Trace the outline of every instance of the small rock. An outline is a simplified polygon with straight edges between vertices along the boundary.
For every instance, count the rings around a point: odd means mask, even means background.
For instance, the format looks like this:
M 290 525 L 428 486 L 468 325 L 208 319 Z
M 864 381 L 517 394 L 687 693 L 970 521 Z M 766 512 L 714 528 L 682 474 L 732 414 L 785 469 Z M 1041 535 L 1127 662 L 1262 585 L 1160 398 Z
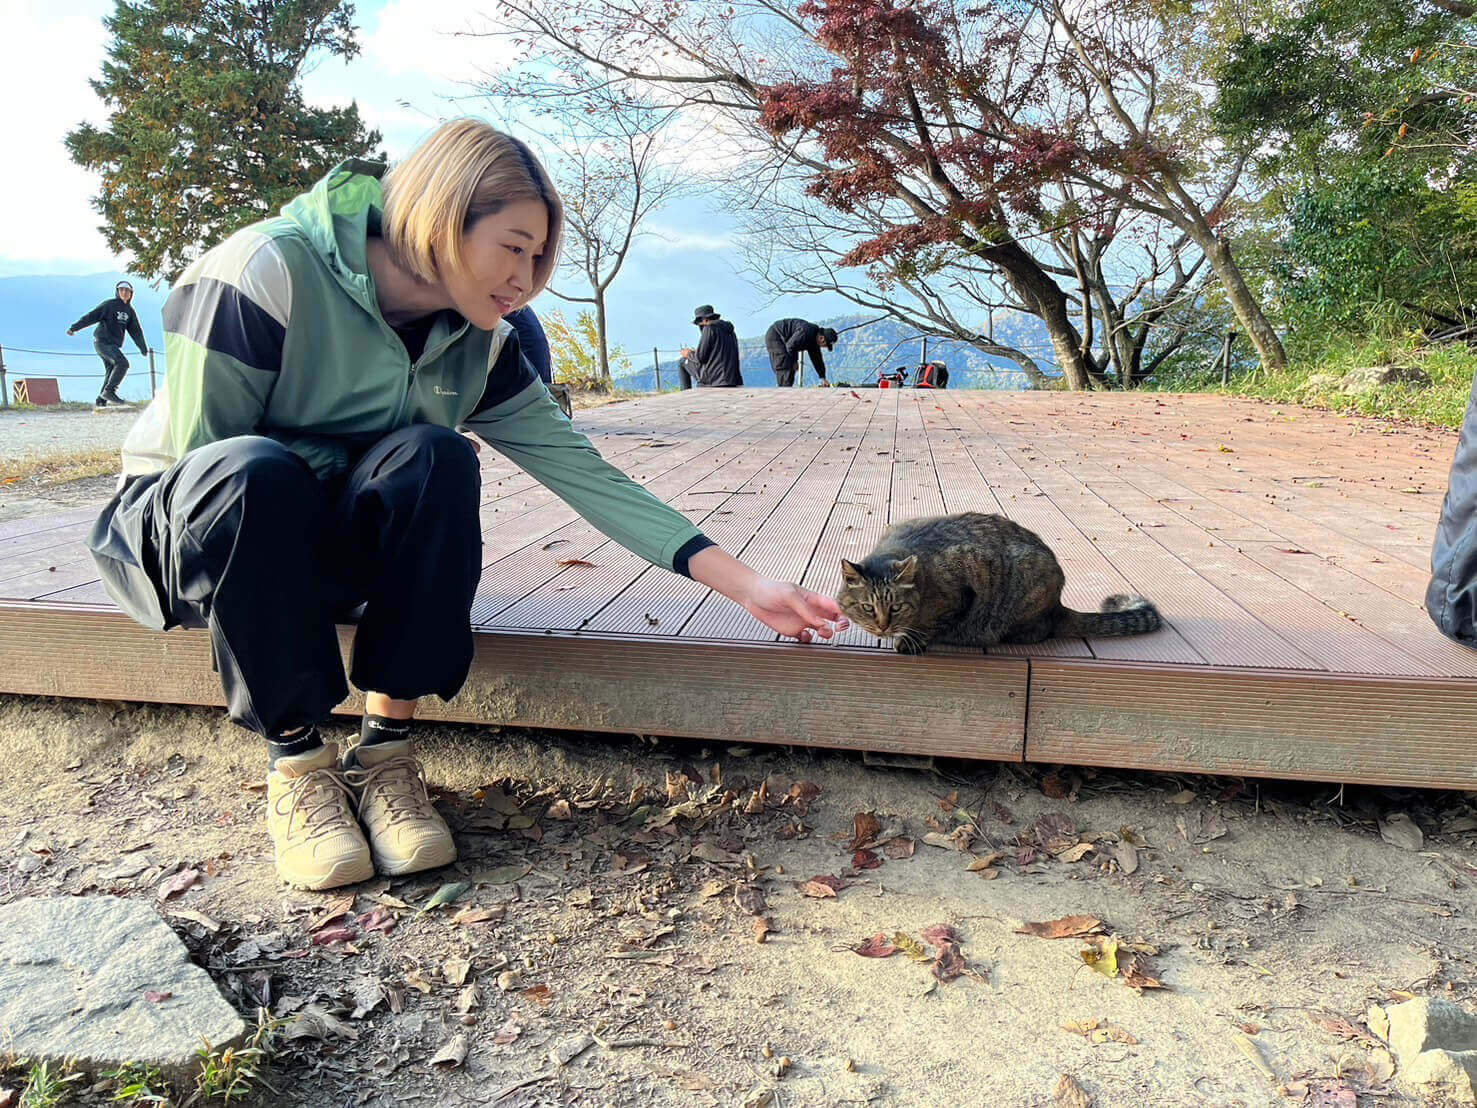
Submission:
M 1367 392 L 1380 387 L 1398 384 L 1407 384 L 1419 387 L 1430 386 L 1431 378 L 1423 371 L 1413 367 L 1385 366 L 1372 366 L 1352 370 L 1346 373 L 1339 383 L 1339 391 L 1346 394 L 1353 394 Z
M 1410 1065 L 1417 1055 L 1427 1050 L 1468 1051 L 1477 1049 L 1477 1017 L 1451 1002 L 1441 998 L 1419 998 L 1385 1008 L 1389 1029 L 1389 1042 L 1403 1065 Z
M 1477 1051 L 1451 1051 L 1439 1049 L 1431 1049 L 1423 1052 L 1401 1070 L 1406 1081 L 1418 1085 L 1437 1085 L 1448 1086 L 1470 1103 L 1477 1094 Z
M 504 992 L 508 992 L 517 988 L 521 985 L 522 979 L 521 974 L 517 971 L 511 969 L 500 974 L 497 979 L 497 984 L 499 989 Z
M 5 1051 L 36 1061 L 68 1061 L 84 1072 L 96 1072 L 126 1064 L 153 1066 L 172 1079 L 191 1081 L 200 1063 L 196 1053 L 204 1040 L 214 1049 L 240 1044 L 247 1029 L 238 1014 L 221 996 L 205 970 L 192 963 L 185 945 L 149 904 L 113 897 L 24 899 L 0 908 L 0 1027 L 5 1029 Z M 168 999 L 150 1002 L 148 994 Z

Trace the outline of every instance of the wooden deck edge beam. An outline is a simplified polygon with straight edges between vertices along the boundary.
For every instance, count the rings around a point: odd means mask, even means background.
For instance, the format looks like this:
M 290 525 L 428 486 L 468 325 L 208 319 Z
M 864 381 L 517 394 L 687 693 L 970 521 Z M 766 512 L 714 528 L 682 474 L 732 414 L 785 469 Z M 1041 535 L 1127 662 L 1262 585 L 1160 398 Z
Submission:
M 894 655 L 837 647 L 628 637 L 479 631 L 469 680 L 457 697 L 445 705 L 430 697 L 423 703 L 423 719 L 678 736 L 732 742 L 762 742 L 1012 761 L 1022 759 L 1029 666 L 1024 658 L 937 655 L 900 667 Z M 0 602 L 0 693 L 222 706 L 224 701 L 204 631 L 147 631 L 116 610 L 90 606 Z M 353 630 L 345 626 L 339 635 L 346 653 Z M 337 710 L 359 711 L 357 695 Z
M 1032 658 L 1024 758 L 1031 762 L 1430 788 L 1477 789 L 1477 680 L 1461 678 L 1398 678 L 1250 668 L 1186 667 L 1086 659 Z

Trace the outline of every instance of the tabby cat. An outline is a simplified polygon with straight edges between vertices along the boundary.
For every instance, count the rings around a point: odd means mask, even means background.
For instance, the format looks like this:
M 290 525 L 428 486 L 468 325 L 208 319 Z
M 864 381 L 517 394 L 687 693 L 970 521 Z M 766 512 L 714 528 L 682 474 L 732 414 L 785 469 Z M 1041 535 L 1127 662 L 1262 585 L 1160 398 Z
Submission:
M 890 527 L 874 550 L 858 564 L 842 559 L 843 585 L 837 599 L 843 612 L 866 631 L 892 640 L 898 653 L 921 654 L 933 642 L 986 648 L 1001 643 L 1036 643 L 1053 637 L 1134 635 L 1151 632 L 1161 627 L 1161 615 L 1149 601 L 1137 596 L 1109 596 L 1098 613 L 1075 612 L 1060 603 L 1066 577 L 1057 559 L 1041 537 L 1003 516 L 971 512 L 905 521 Z

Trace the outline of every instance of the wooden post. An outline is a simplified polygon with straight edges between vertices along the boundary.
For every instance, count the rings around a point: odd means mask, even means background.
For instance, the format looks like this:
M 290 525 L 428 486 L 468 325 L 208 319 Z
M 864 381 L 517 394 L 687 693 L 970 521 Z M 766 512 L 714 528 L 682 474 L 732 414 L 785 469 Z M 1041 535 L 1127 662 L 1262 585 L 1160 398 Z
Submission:
M 653 348 L 653 358 L 655 377 L 655 391 L 661 392 L 661 383 L 659 357 L 657 348 Z
M 157 389 L 155 359 L 155 350 L 150 346 L 148 350 L 150 385 L 151 399 L 156 393 Z
M 6 380 L 6 373 L 3 354 L 3 347 L 0 347 L 0 407 L 9 407 L 10 403 L 8 386 Z
M 1235 330 L 1228 330 L 1223 339 L 1223 344 L 1220 357 L 1221 367 L 1221 382 L 1223 386 L 1228 385 L 1231 364 L 1232 348 L 1236 334 Z

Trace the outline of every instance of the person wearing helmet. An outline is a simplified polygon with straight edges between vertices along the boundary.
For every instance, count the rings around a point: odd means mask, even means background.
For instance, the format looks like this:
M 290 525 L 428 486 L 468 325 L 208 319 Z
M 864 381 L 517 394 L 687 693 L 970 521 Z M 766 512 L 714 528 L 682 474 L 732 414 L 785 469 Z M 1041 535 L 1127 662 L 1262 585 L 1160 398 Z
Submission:
M 72 324 L 66 332 L 69 337 L 84 327 L 96 325 L 92 345 L 105 366 L 103 386 L 95 402 L 95 410 L 105 409 L 109 405 L 128 407 L 128 403 L 119 396 L 117 391 L 130 365 L 121 348 L 125 334 L 133 338 L 143 356 L 147 356 L 148 348 L 140 322 L 131 304 L 134 288 L 126 280 L 117 282 L 114 297 L 106 300 Z
M 834 329 L 796 318 L 787 318 L 776 321 L 768 329 L 765 336 L 766 347 L 776 379 L 776 385 L 780 387 L 794 387 L 801 353 L 808 353 L 819 378 L 820 387 L 828 387 L 825 365 L 820 350 L 833 350 L 838 336 Z

